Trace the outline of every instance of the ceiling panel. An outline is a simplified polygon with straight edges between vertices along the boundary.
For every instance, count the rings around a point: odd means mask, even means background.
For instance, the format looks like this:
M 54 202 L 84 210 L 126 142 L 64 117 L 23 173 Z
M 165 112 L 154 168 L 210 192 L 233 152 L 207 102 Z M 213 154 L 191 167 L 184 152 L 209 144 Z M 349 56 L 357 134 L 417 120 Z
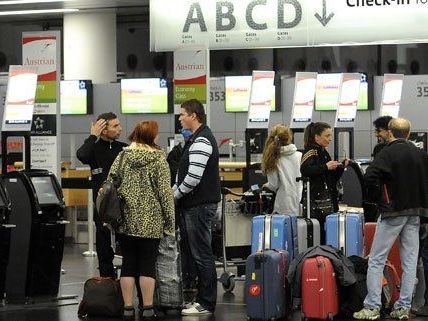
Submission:
M 1 5 L 1 3 L 7 0 L 0 0 L 0 11 L 31 10 L 53 9 L 74 8 L 81 10 L 82 12 L 86 12 L 94 10 L 111 9 L 116 10 L 118 16 L 135 15 L 148 15 L 149 0 L 75 0 L 63 2 L 41 3 L 24 4 L 14 5 Z M 54 19 L 58 19 L 62 18 L 62 13 L 53 13 L 51 14 L 24 15 L 0 16 L 0 22 L 9 22 L 27 20 Z

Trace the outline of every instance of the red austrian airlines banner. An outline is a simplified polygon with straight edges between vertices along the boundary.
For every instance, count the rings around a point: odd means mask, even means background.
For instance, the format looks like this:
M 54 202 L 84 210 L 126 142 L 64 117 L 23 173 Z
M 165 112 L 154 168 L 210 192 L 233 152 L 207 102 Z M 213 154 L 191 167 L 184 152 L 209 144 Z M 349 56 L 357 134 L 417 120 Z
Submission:
M 37 86 L 33 120 L 31 130 L 31 167 L 38 169 L 47 169 L 60 177 L 60 159 L 61 155 L 60 146 L 60 132 L 59 87 L 60 65 L 60 31 L 48 31 L 46 32 L 25 32 L 22 37 L 23 61 L 24 66 L 36 68 L 38 73 L 38 81 Z

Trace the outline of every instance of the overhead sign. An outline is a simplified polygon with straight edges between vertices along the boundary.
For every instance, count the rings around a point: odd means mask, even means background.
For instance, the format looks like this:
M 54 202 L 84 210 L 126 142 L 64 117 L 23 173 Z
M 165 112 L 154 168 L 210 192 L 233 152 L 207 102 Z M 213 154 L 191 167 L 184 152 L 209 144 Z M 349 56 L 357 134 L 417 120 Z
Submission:
M 385 74 L 384 76 L 383 85 L 382 98 L 380 112 L 380 116 L 390 116 L 394 118 L 398 117 L 399 113 L 401 98 L 404 76 L 403 74 Z
M 290 127 L 293 128 L 302 128 L 306 127 L 307 123 L 312 122 L 312 117 L 314 105 L 317 76 L 317 73 L 313 72 L 296 72 L 295 85 L 294 96 L 291 120 Z
M 344 73 L 343 75 L 338 108 L 336 112 L 336 120 L 335 127 L 353 127 L 355 121 L 358 101 L 360 92 L 361 75 L 358 73 Z
M 272 97 L 272 93 L 275 73 L 272 71 L 253 71 L 250 98 L 248 115 L 247 128 L 268 128 L 269 121 L 271 108 L 273 102 Z
M 37 75 L 37 70 L 20 66 L 9 66 L 9 77 L 3 120 L 2 131 L 30 131 L 32 122 L 36 91 L 38 73 Z
M 279 47 L 374 44 L 423 43 L 428 41 L 428 0 L 252 0 L 205 1 L 201 0 L 150 0 L 150 39 L 151 51 L 171 51 L 191 45 L 206 46 L 210 49 L 234 49 Z

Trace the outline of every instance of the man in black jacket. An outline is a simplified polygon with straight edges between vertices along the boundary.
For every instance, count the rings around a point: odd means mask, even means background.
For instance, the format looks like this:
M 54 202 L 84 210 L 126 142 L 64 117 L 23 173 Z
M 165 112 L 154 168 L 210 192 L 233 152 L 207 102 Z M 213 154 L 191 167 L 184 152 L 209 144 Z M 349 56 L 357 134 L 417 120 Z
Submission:
M 217 210 L 218 203 L 220 199 L 219 156 L 217 143 L 210 129 L 204 124 L 206 117 L 203 105 L 196 98 L 182 103 L 179 120 L 183 129 L 190 129 L 193 134 L 184 147 L 177 174 L 177 182 L 174 186 L 174 195 L 184 219 L 185 225 L 185 231 L 188 241 L 191 254 L 196 266 L 198 279 L 198 291 L 196 302 L 182 311 L 182 315 L 193 315 L 212 314 L 215 310 L 217 294 L 217 278 L 214 259 L 211 244 L 211 224 Z
M 90 136 L 86 139 L 84 143 L 77 151 L 77 157 L 81 162 L 90 166 L 92 177 L 93 201 L 95 202 L 97 195 L 99 189 L 107 177 L 111 166 L 117 156 L 127 144 L 117 141 L 122 131 L 120 121 L 114 113 L 110 112 L 99 115 L 96 122 L 92 123 Z M 113 264 L 114 254 L 111 244 L 111 239 L 110 230 L 101 223 L 98 213 L 94 209 L 94 220 L 96 227 L 96 248 L 98 259 L 100 276 L 105 277 L 115 277 L 115 273 Z
M 415 285 L 416 271 L 418 257 L 419 243 L 420 216 L 428 216 L 428 155 L 416 147 L 407 140 L 410 132 L 410 121 L 400 118 L 396 118 L 391 120 L 388 126 L 390 138 L 387 146 L 383 148 L 366 171 L 365 179 L 369 191 L 369 195 L 377 199 L 380 215 L 370 255 L 367 276 L 367 282 L 368 294 L 364 302 L 364 309 L 354 314 L 355 319 L 375 320 L 380 318 L 381 296 L 382 286 L 380 281 L 388 254 L 395 240 L 400 236 L 400 250 L 403 272 L 400 290 L 400 298 L 395 304 L 390 316 L 395 319 L 408 319 L 411 306 L 413 290 Z

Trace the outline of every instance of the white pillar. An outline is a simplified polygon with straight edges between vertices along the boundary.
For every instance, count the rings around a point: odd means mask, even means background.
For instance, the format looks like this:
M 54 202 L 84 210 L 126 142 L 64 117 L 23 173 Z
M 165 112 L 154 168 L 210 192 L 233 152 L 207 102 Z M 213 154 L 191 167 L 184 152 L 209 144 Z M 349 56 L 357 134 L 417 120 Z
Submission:
M 116 80 L 117 63 L 116 44 L 116 13 L 112 11 L 100 12 L 64 14 L 64 80 L 81 79 L 90 79 L 94 83 L 108 83 Z

